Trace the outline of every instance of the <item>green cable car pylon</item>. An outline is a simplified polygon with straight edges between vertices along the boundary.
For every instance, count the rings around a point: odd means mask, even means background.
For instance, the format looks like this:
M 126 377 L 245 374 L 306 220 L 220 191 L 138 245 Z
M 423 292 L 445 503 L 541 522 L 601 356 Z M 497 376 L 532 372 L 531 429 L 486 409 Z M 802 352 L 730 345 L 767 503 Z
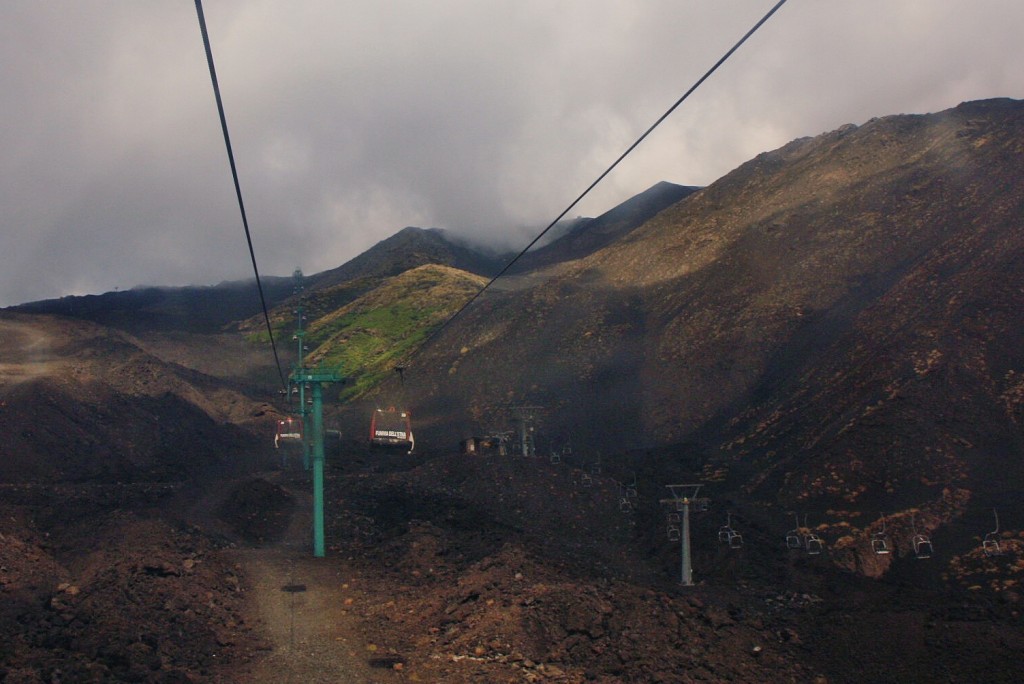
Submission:
M 304 311 L 301 302 L 296 311 L 297 319 L 297 328 L 294 338 L 297 342 L 298 350 L 297 363 L 289 379 L 289 383 L 297 385 L 299 396 L 299 414 L 303 422 L 302 440 L 303 446 L 303 465 L 305 470 L 310 470 L 310 454 L 312 451 L 313 491 L 313 551 L 315 557 L 325 557 L 324 526 L 324 464 L 323 385 L 344 381 L 339 369 L 306 368 L 304 359 L 305 347 L 304 339 L 305 331 L 303 327 Z M 294 275 L 297 281 L 297 291 L 301 291 L 301 271 L 297 270 Z M 311 392 L 311 409 L 307 407 L 306 390 L 308 385 Z M 312 426 L 308 425 L 306 418 L 312 413 Z
M 300 367 L 293 371 L 291 378 L 303 390 L 307 384 L 311 388 L 312 404 L 312 430 L 304 430 L 304 441 L 312 441 L 313 499 L 313 548 L 315 557 L 325 557 L 324 533 L 324 497 L 323 492 L 324 470 L 324 438 L 322 402 L 324 384 L 343 382 L 343 378 L 338 370 Z

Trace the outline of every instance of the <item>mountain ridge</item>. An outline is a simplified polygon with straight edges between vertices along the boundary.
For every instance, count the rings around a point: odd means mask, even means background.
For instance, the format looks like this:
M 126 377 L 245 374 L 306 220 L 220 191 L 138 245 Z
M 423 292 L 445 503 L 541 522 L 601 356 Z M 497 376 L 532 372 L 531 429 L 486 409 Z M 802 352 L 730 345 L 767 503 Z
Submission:
M 569 265 L 534 287 L 491 292 L 463 316 L 462 325 L 443 332 L 420 361 L 421 414 L 442 425 L 463 406 L 464 431 L 507 419 L 509 404 L 546 406 L 545 428 L 553 445 L 570 438 L 575 446 L 618 450 L 698 445 L 697 462 L 749 497 L 826 511 L 863 501 L 895 511 L 911 500 L 940 512 L 919 524 L 948 525 L 955 514 L 940 503 L 958 491 L 980 494 L 982 504 L 1010 506 L 1024 513 L 983 475 L 996 461 L 978 443 L 995 442 L 1006 458 L 1019 460 L 1022 452 L 1019 383 L 1014 379 L 1024 365 L 1018 342 L 1024 308 L 1019 219 L 1024 210 L 1019 158 L 1024 149 L 1024 105 L 1017 100 L 970 103 L 937 114 L 887 117 L 795 142 L 760 156 L 656 216 L 621 240 Z M 930 386 L 938 376 L 916 370 L 937 365 L 950 386 Z M 908 445 L 932 456 L 918 460 L 906 457 Z M 874 436 L 880 429 L 896 442 L 883 446 Z M 941 428 L 925 415 L 945 415 Z M 855 472 L 875 474 L 861 483 Z

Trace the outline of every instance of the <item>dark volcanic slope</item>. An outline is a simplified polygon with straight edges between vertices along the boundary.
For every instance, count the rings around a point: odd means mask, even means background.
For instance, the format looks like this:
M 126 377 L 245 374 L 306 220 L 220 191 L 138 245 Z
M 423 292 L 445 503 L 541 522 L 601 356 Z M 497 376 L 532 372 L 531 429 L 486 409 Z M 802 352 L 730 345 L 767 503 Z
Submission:
M 0 430 L 5 436 L 0 452 L 0 484 L 16 482 L 84 482 L 179 481 L 210 467 L 250 461 L 269 448 L 275 414 L 269 406 L 213 378 L 164 361 L 145 352 L 134 339 L 118 331 L 88 323 L 54 317 L 4 314 L 0 319 Z
M 294 312 L 300 295 L 306 319 L 311 325 L 320 318 L 333 316 L 340 310 L 395 277 L 417 268 L 428 265 L 448 266 L 468 273 L 488 276 L 496 273 L 505 262 L 505 258 L 488 254 L 450 240 L 443 230 L 407 227 L 339 267 L 304 278 L 302 294 L 291 297 L 271 311 L 272 326 L 281 331 L 282 338 L 290 336 L 294 323 Z M 261 316 L 254 316 L 241 324 L 242 331 L 263 335 L 264 322 Z
M 119 328 L 135 334 L 157 333 L 216 333 L 239 321 L 252 318 L 254 322 L 245 327 L 257 328 L 263 325 L 259 293 L 254 280 L 223 283 L 207 287 L 141 287 L 98 295 L 71 296 L 22 304 L 9 309 L 23 313 L 52 314 L 73 317 Z M 507 262 L 505 258 L 466 246 L 450 239 L 443 230 L 407 227 L 339 267 L 310 276 L 305 279 L 306 294 L 318 293 L 321 310 L 328 311 L 341 307 L 389 278 L 416 267 L 431 264 L 447 265 L 476 274 L 491 275 Z M 294 294 L 295 283 L 292 278 L 262 276 L 261 281 L 268 306 L 273 308 L 283 304 Z M 283 305 L 282 311 L 291 312 L 291 305 Z
M 172 332 L 216 333 L 235 321 L 257 314 L 262 308 L 255 280 L 222 283 L 207 287 L 143 287 L 97 295 L 69 296 L 54 300 L 44 300 L 11 307 L 13 311 L 38 314 L 53 314 L 82 319 L 118 328 L 137 334 L 152 332 Z M 292 293 L 294 284 L 290 278 L 262 277 L 261 282 L 268 305 L 272 306 Z
M 578 219 L 568 232 L 545 246 L 529 252 L 518 261 L 512 272 L 519 273 L 537 268 L 584 257 L 619 240 L 663 210 L 700 189 L 693 186 L 683 186 L 661 181 L 647 190 L 593 219 Z
M 1021 407 L 1024 217 L 1024 104 L 1010 99 L 971 103 L 931 116 L 892 116 L 795 142 L 755 159 L 588 258 L 487 296 L 422 356 L 423 412 L 460 412 L 467 430 L 503 419 L 508 403 L 523 402 L 547 406 L 546 432 L 607 449 L 701 441 L 709 469 L 720 468 L 750 495 L 816 509 L 859 506 L 875 511 L 901 493 L 915 501 L 950 501 L 961 490 L 992 493 L 977 504 L 999 503 L 1021 480 Z
M 501 258 L 487 255 L 448 239 L 444 230 L 406 227 L 394 235 L 378 243 L 368 250 L 341 266 L 312 276 L 308 280 L 308 289 L 313 290 L 322 290 L 354 281 L 369 279 L 377 281 L 394 276 L 416 267 L 429 264 L 439 264 L 481 275 L 493 275 L 504 263 Z

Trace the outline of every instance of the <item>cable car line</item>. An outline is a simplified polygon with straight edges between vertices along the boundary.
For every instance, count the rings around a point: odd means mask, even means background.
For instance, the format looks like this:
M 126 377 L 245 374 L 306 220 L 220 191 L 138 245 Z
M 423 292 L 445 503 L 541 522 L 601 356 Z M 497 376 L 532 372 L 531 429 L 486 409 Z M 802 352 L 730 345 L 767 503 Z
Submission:
M 201 0 L 195 0 L 195 4 L 209 69 L 228 158 L 249 252 L 259 294 L 262 310 L 282 388 L 288 389 L 278 353 L 255 255 L 235 162 L 213 57 Z
M 764 24 L 785 4 L 787 0 L 780 0 L 750 29 L 665 112 L 577 197 L 525 247 L 453 314 L 424 339 L 418 349 L 423 348 L 435 337 L 451 323 L 502 276 L 580 202 L 662 123 L 699 87 L 726 61 Z

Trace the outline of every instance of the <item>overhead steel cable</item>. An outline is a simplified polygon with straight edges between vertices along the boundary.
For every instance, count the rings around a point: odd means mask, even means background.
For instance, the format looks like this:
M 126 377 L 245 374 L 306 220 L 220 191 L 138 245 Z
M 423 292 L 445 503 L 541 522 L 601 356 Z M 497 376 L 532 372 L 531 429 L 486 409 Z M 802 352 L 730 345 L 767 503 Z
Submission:
M 453 314 L 423 340 L 419 348 L 421 349 L 447 327 L 502 276 L 581 201 L 663 122 L 764 24 L 785 4 L 787 0 L 780 0 L 749 30 L 662 115 L 578 196 L 527 245 L 478 291 Z
M 287 388 L 287 384 L 278 354 L 256 259 L 250 230 L 245 209 L 222 100 L 201 0 L 195 0 L 195 4 L 218 111 L 238 204 L 245 233 L 264 318 L 282 388 Z

